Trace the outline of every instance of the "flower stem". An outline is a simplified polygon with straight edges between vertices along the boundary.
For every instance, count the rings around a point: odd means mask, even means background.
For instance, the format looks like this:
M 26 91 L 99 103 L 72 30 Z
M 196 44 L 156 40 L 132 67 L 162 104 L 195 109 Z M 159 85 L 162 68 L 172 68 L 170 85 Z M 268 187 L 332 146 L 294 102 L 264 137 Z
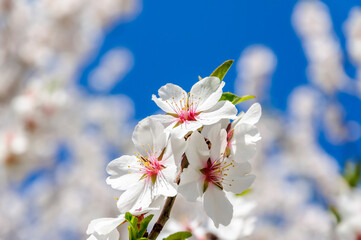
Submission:
M 175 196 L 167 198 L 164 205 L 161 213 L 157 221 L 153 227 L 148 237 L 149 239 L 154 240 L 157 238 L 159 234 L 162 230 L 165 224 L 168 220 L 177 195 L 175 195 Z M 188 167 L 189 164 L 187 159 L 185 155 L 183 155 L 183 157 L 180 168 L 177 175 L 175 181 L 178 185 L 180 182 L 180 176 L 184 168 Z

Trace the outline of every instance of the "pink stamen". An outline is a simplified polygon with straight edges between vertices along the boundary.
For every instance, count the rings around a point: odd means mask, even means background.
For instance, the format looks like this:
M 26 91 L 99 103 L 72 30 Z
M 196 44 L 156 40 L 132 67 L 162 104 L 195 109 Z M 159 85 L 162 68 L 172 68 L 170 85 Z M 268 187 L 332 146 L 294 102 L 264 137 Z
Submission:
M 218 159 L 214 161 L 210 160 L 209 158 L 203 169 L 199 170 L 203 175 L 204 180 L 204 184 L 203 191 L 206 191 L 207 188 L 210 183 L 222 189 L 224 184 L 227 184 L 231 186 L 231 182 L 235 180 L 232 180 L 234 179 L 228 180 L 224 177 L 229 175 L 227 174 L 231 167 L 234 167 L 233 160 L 231 161 L 227 161 L 222 157 Z
M 156 154 L 150 154 L 149 157 L 146 158 L 142 157 L 141 158 L 143 162 L 143 168 L 141 168 L 140 172 L 146 175 L 147 178 L 150 179 L 153 177 L 155 177 L 165 168 L 163 164 L 164 160 L 158 160 L 157 156 L 154 155 Z
M 166 101 L 175 113 L 176 120 L 174 120 L 180 124 L 186 123 L 190 121 L 196 121 L 199 114 L 197 111 L 200 99 L 194 99 L 193 95 L 188 94 L 187 96 L 184 96 L 184 98 L 178 102 L 174 98 L 170 101 Z
M 218 161 L 216 161 L 212 162 L 209 158 L 206 165 L 201 171 L 203 173 L 204 181 L 208 183 L 212 183 L 217 185 L 221 182 L 222 178 L 222 172 L 221 163 Z

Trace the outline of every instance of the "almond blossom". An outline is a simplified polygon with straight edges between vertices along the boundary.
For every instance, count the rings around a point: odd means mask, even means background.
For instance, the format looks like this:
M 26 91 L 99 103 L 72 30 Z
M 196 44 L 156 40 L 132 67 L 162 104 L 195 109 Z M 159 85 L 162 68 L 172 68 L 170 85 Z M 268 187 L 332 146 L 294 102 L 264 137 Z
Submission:
M 190 137 L 186 154 L 189 164 L 188 168 L 185 169 L 181 175 L 181 180 L 179 188 L 179 192 L 189 201 L 195 201 L 198 197 L 202 197 L 203 201 L 203 205 L 207 214 L 213 221 L 217 228 L 219 224 L 228 225 L 231 221 L 233 213 L 233 207 L 231 203 L 227 198 L 225 192 L 241 193 L 249 187 L 253 182 L 256 176 L 248 174 L 252 168 L 248 162 L 244 162 L 238 163 L 232 159 L 225 157 L 224 153 L 227 143 L 227 134 L 225 129 L 221 129 L 221 124 L 217 124 L 211 128 L 208 134 L 209 146 L 205 141 L 204 136 L 195 130 Z
M 158 90 L 159 98 L 154 95 L 153 94 L 152 99 L 161 109 L 167 113 L 166 115 L 156 115 L 151 117 L 165 124 L 167 130 L 171 130 L 173 135 L 179 138 L 182 137 L 190 131 L 193 131 L 205 125 L 210 125 L 215 123 L 222 119 L 232 119 L 236 117 L 237 109 L 230 101 L 219 101 L 222 95 L 222 89 L 225 83 L 216 77 L 207 77 L 195 83 L 188 94 L 179 86 L 172 84 L 167 84 Z
M 261 108 L 260 104 L 256 103 L 249 108 L 247 112 L 238 116 L 238 118 L 228 125 L 227 129 L 227 146 L 228 154 L 232 155 L 233 159 L 239 162 L 243 161 L 247 161 L 255 155 L 256 151 L 256 142 L 260 140 L 261 138 L 257 128 L 255 125 L 259 120 L 261 116 Z
M 177 186 L 174 182 L 177 170 L 176 163 L 180 162 L 185 146 L 185 140 L 170 138 L 168 134 L 165 132 L 162 124 L 152 120 L 151 118 L 146 118 L 137 125 L 134 131 L 132 139 L 134 144 L 139 153 L 135 156 L 125 155 L 110 162 L 107 167 L 107 171 L 111 176 L 107 177 L 107 182 L 115 189 L 124 191 L 119 198 L 117 205 L 122 211 L 131 210 L 148 207 L 156 197 L 161 195 L 167 197 L 177 195 Z

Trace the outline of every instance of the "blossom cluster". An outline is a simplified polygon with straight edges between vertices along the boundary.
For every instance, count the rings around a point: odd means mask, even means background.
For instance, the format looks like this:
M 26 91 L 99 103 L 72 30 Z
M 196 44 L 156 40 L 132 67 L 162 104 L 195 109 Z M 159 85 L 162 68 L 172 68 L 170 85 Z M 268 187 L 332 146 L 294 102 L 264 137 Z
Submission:
M 95 219 L 89 225 L 87 233 L 91 235 L 88 239 L 119 239 L 117 227 L 125 222 L 126 214 L 128 212 L 139 218 L 143 218 L 145 214 L 154 213 L 161 210 L 164 203 L 163 212 L 167 210 L 165 202 L 174 198 L 179 194 L 188 202 L 199 202 L 203 207 L 207 216 L 212 220 L 215 227 L 230 225 L 235 212 L 231 200 L 237 194 L 241 194 L 251 186 L 255 179 L 255 175 L 251 174 L 251 167 L 249 160 L 256 154 L 256 144 L 260 139 L 260 135 L 255 125 L 261 117 L 261 106 L 257 103 L 253 104 L 247 112 L 238 114 L 235 104 L 244 100 L 235 95 L 228 93 L 223 93 L 224 81 L 222 81 L 223 75 L 217 73 L 224 69 L 228 70 L 233 61 L 228 61 L 223 64 L 209 77 L 204 78 L 195 83 L 188 93 L 179 86 L 172 84 L 167 84 L 159 89 L 158 93 L 159 97 L 153 94 L 152 99 L 165 113 L 150 116 L 140 121 L 134 130 L 132 138 L 136 151 L 133 155 L 124 155 L 110 162 L 106 169 L 109 176 L 106 181 L 112 188 L 122 192 L 116 202 L 120 213 L 118 217 Z M 150 239 L 155 239 L 159 233 L 153 234 L 154 228 L 150 234 Z M 159 220 L 163 217 L 160 213 Z
M 88 94 L 79 83 L 79 69 L 93 60 L 104 35 L 104 30 L 116 22 L 121 23 L 132 18 L 140 11 L 140 1 L 126 0 L 81 0 L 77 1 L 59 0 L 16 1 L 2 0 L 0 4 L 1 19 L 0 34 L 0 68 L 2 72 L 0 79 L 0 196 L 0 239 L 43 239 L 74 239 L 85 235 L 83 230 L 91 219 L 99 215 L 115 211 L 116 207 L 111 205 L 113 193 L 105 188 L 103 168 L 109 154 L 109 148 L 113 148 L 120 152 L 126 152 L 129 148 L 129 140 L 133 124 L 132 117 L 134 110 L 132 100 L 124 95 L 108 95 Z M 109 89 L 126 74 L 132 63 L 131 57 L 126 49 L 109 49 L 101 59 L 108 59 L 99 67 L 108 73 L 109 84 L 100 89 L 90 86 L 95 93 Z M 93 70 L 95 78 L 100 75 L 104 80 L 104 74 L 96 74 L 98 67 Z M 118 71 L 110 71 L 115 64 Z M 101 203 L 103 208 L 95 208 Z M 122 109 L 115 108 L 122 104 Z

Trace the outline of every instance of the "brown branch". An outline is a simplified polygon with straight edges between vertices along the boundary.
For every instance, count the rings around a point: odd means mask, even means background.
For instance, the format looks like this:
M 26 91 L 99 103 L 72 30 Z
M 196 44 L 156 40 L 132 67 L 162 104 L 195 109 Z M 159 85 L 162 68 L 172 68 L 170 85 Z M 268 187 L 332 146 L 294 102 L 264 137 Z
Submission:
M 175 195 L 175 196 L 167 198 L 163 207 L 163 209 L 157 221 L 153 227 L 148 237 L 149 239 L 154 240 L 158 237 L 159 234 L 168 220 L 177 195 Z M 180 184 L 180 176 L 184 168 L 188 167 L 189 163 L 184 153 L 182 160 L 181 165 L 174 183 Z

